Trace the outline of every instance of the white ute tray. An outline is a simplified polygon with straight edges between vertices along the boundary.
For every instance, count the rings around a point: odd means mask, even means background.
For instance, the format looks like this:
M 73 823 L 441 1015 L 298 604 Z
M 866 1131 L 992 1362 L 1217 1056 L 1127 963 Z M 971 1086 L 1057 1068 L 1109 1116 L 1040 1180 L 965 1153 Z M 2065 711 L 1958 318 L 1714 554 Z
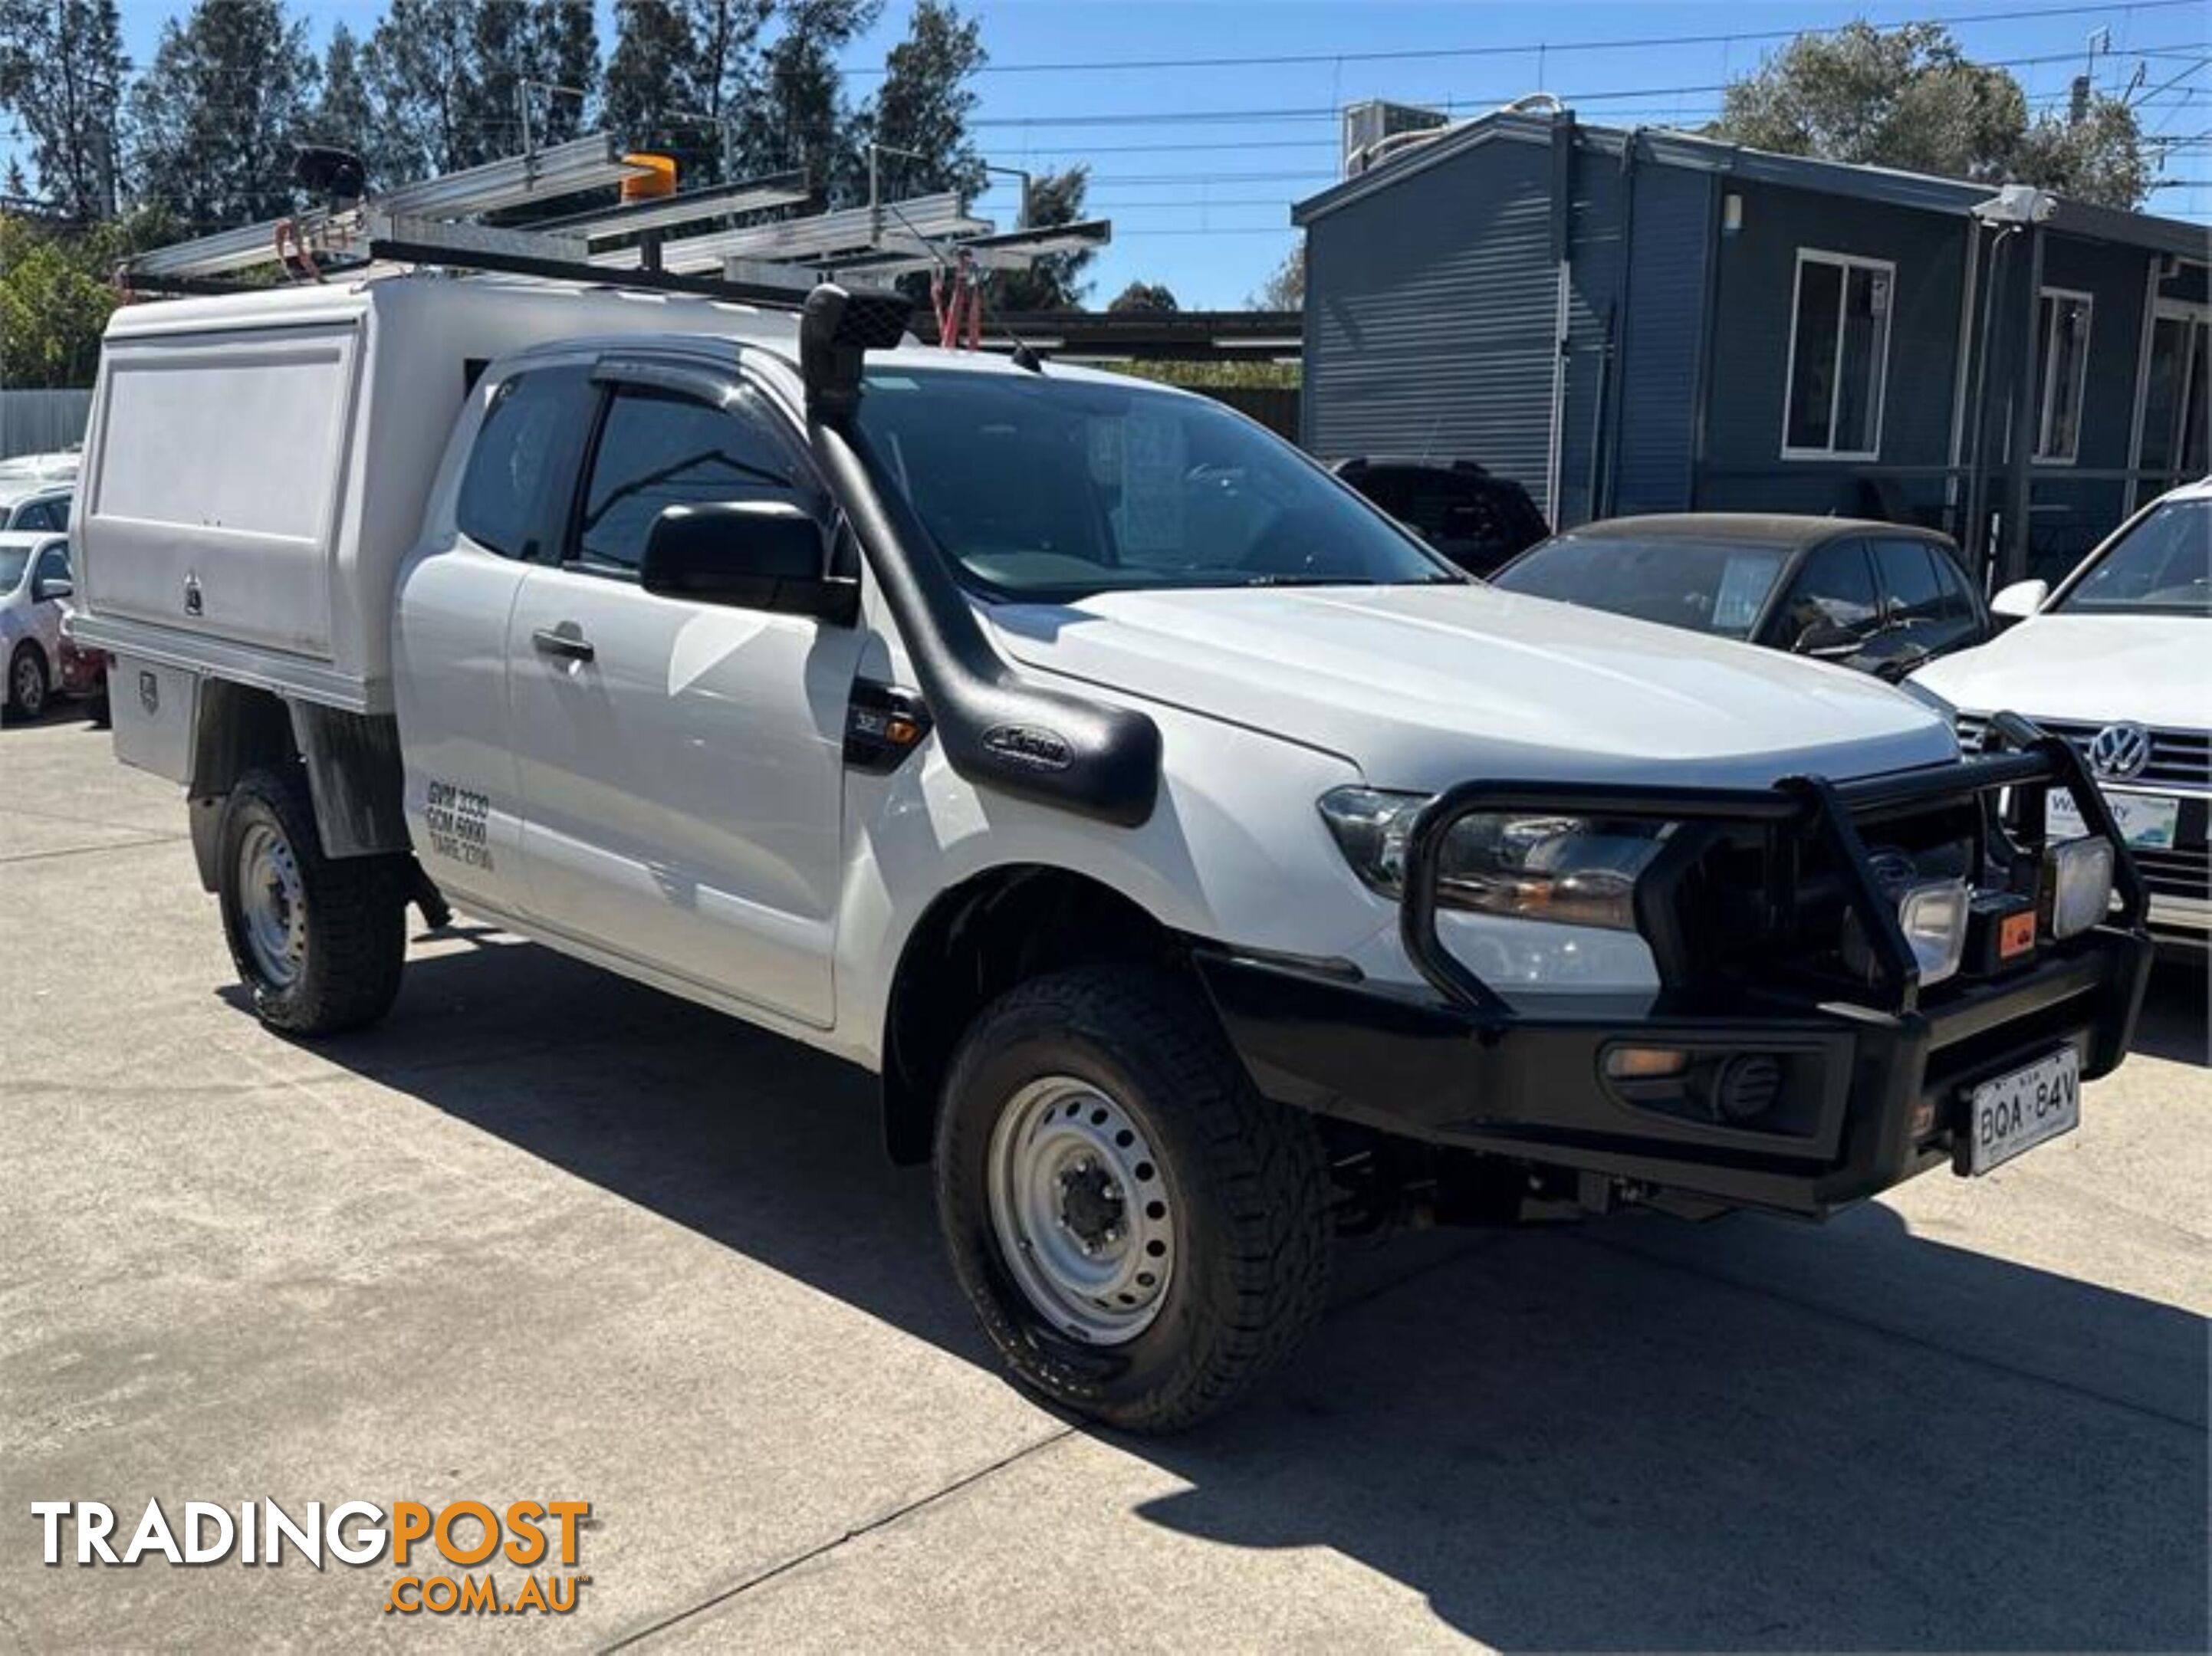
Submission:
M 392 271 L 342 282 L 129 306 L 116 312 L 106 331 L 74 515 L 77 591 L 75 636 L 117 653 L 209 673 L 367 713 L 391 709 L 391 607 L 398 567 L 416 540 L 456 414 L 488 361 L 547 340 L 643 331 L 758 335 L 759 312 L 708 300 L 485 276 L 462 278 Z

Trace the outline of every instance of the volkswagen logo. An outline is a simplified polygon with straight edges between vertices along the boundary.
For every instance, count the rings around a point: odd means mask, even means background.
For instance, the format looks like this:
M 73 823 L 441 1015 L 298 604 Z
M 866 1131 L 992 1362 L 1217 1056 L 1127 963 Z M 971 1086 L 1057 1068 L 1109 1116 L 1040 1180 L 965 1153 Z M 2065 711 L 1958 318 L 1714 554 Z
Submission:
M 2098 777 L 2109 780 L 2127 780 L 2140 775 L 2149 761 L 2152 747 L 2150 734 L 2142 725 L 2123 722 L 2105 727 L 2091 740 L 2088 748 L 2089 766 Z

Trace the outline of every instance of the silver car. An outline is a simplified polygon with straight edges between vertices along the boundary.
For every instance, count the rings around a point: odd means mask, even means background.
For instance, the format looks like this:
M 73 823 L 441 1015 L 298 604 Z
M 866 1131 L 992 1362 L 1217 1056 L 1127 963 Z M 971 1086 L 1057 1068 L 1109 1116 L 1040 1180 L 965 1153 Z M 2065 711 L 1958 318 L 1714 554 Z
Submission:
M 12 476 L 0 470 L 0 532 L 54 533 L 68 530 L 75 486 L 74 481 L 41 474 Z
M 65 602 L 73 593 L 68 538 L 63 534 L 0 531 L 0 658 L 6 662 L 5 696 L 0 708 L 10 719 L 27 720 L 40 717 L 57 683 Z

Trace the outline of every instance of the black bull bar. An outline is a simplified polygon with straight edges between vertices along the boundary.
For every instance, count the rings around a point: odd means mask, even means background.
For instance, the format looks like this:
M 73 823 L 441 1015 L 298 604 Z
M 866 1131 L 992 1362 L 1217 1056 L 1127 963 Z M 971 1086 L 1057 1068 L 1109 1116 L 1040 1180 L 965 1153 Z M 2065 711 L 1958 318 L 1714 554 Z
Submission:
M 1398 1134 L 1579 1172 L 1607 1190 L 1669 1198 L 1687 1207 L 1750 1206 L 1818 1216 L 1963 1154 L 1960 1128 L 1972 1086 L 2072 1044 L 2087 1078 L 2116 1066 L 2131 1039 L 2150 964 L 2146 890 L 2106 804 L 2070 745 L 2009 714 L 1990 724 L 1996 750 L 1951 764 L 1844 782 L 1801 776 L 1765 789 L 1674 788 L 1487 780 L 1455 786 L 1424 808 L 1407 843 L 1400 927 L 1406 952 L 1434 994 L 1211 947 L 1198 950 L 1197 963 L 1232 1044 L 1260 1091 L 1282 1102 Z M 1719 994 L 1670 988 L 1646 1004 L 1518 991 L 1511 1003 L 1444 946 L 1437 926 L 1442 853 L 1454 825 L 1485 811 L 1753 825 L 1824 846 L 1872 959 L 1869 980 L 1842 993 L 1797 986 L 1739 986 Z M 1996 798 L 2010 790 L 2005 816 L 2022 852 L 2041 860 L 2046 794 L 2063 787 L 2088 828 L 2113 845 L 2116 903 L 2103 925 L 2040 949 L 2033 964 L 1924 994 L 1916 960 L 1860 834 L 1863 822 L 1974 801 L 1995 821 Z M 1781 1069 L 1780 1128 L 1653 1112 L 1607 1077 L 1607 1054 L 1624 1045 L 1676 1046 L 1719 1060 L 1735 1052 L 1769 1056 Z

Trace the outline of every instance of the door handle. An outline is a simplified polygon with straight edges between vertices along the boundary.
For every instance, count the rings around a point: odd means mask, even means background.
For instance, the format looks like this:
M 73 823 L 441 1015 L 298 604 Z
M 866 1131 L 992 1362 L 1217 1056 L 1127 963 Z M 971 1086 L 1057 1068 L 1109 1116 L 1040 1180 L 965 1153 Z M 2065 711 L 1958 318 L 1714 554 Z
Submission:
M 576 631 L 550 628 L 537 628 L 532 634 L 533 647 L 540 653 L 568 660 L 589 663 L 595 659 L 595 647 Z

